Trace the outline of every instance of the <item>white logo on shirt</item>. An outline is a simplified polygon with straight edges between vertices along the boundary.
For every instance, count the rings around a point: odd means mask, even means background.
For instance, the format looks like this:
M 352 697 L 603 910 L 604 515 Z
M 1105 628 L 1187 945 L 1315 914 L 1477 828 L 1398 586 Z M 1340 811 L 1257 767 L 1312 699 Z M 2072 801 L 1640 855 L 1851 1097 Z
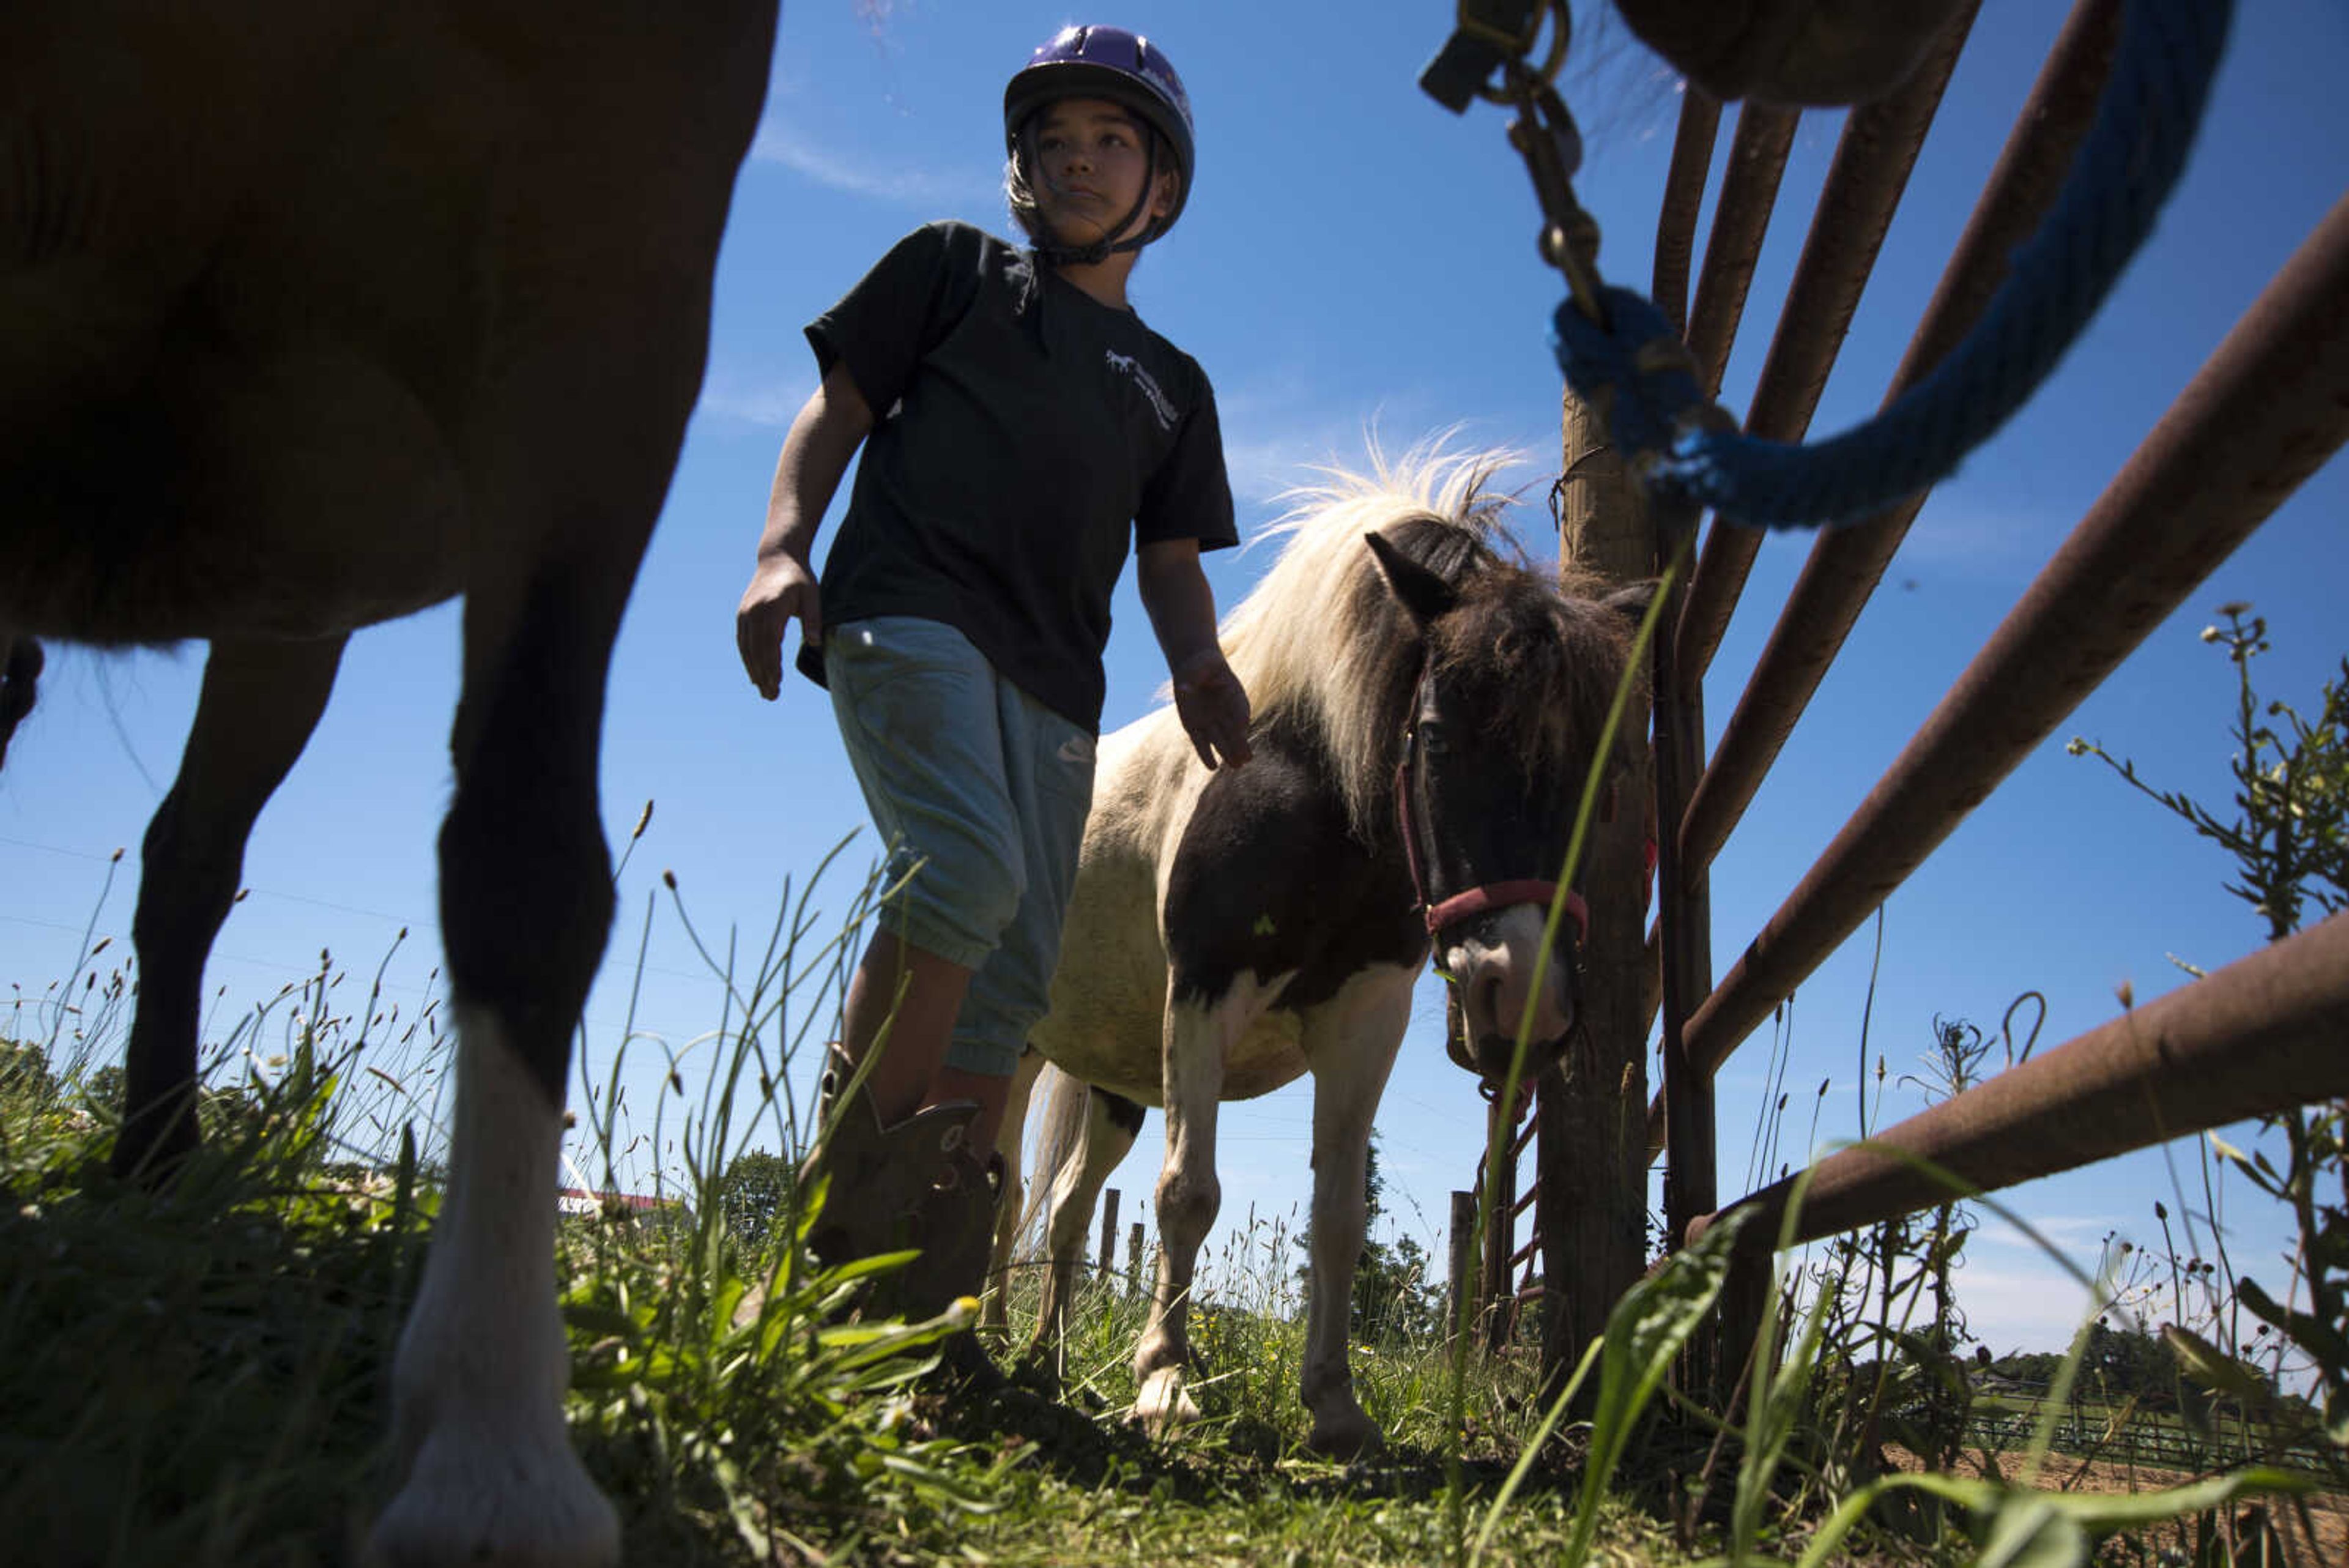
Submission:
M 1146 369 L 1141 366 L 1133 357 L 1120 354 L 1114 350 L 1105 350 L 1109 368 L 1131 378 L 1143 393 L 1164 431 L 1172 431 L 1177 420 L 1177 412 Z

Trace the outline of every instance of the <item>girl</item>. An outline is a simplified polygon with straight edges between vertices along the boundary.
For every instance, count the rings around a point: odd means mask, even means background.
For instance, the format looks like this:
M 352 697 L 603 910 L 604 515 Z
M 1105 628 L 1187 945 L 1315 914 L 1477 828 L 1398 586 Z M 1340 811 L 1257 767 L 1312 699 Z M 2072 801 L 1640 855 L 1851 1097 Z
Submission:
M 1237 542 L 1212 389 L 1196 363 L 1140 321 L 1125 292 L 1141 248 L 1170 229 L 1188 196 L 1195 154 L 1188 99 L 1163 51 L 1128 30 L 1079 26 L 1055 35 L 1009 80 L 1004 100 L 1008 197 L 1028 249 L 952 222 L 916 230 L 806 330 L 823 378 L 783 444 L 752 578 L 737 611 L 740 655 L 762 697 L 778 697 L 786 626 L 800 623 L 799 669 L 830 691 L 842 737 L 901 888 L 854 977 L 825 1087 L 831 1128 L 802 1175 L 829 1174 L 831 1196 L 812 1244 L 826 1263 L 910 1246 L 923 1255 L 890 1280 L 889 1308 L 927 1316 L 980 1288 L 1001 1176 L 989 1151 L 1026 1031 L 1043 1014 L 1091 792 L 1112 592 L 1133 543 L 1139 592 L 1165 659 L 1183 724 L 1207 767 L 1248 759 L 1249 701 L 1216 643 L 1215 605 L 1198 556 Z M 818 581 L 808 564 L 821 518 L 858 446 L 864 449 L 844 520 Z

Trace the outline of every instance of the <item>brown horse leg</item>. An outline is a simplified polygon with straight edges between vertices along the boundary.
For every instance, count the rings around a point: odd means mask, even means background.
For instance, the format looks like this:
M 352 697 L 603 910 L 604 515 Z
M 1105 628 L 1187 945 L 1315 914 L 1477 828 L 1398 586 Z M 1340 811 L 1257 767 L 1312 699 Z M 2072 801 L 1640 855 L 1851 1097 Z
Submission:
M 554 1273 L 554 1203 L 571 1038 L 601 954 L 614 902 L 609 856 L 599 821 L 597 772 L 604 691 L 613 640 L 642 545 L 642 534 L 576 557 L 523 562 L 468 591 L 465 621 L 465 681 L 452 743 L 457 787 L 440 840 L 441 914 L 459 1050 L 448 1184 L 420 1289 L 402 1336 L 394 1373 L 396 1440 L 405 1481 L 376 1528 L 370 1560 L 398 1567 L 453 1562 L 610 1564 L 618 1561 L 617 1519 L 572 1450 L 561 1412 L 568 1360 Z
M 0 627 L 0 763 L 4 764 L 8 744 L 18 724 L 35 704 L 36 680 L 46 660 L 41 644 L 29 636 L 12 635 Z
M 118 1176 L 160 1179 L 197 1146 L 195 1098 L 201 987 L 208 954 L 236 894 L 246 843 L 258 815 L 305 748 L 329 699 L 347 638 L 297 643 L 217 642 L 212 649 L 179 774 L 147 830 L 133 931 L 140 973 L 139 996 L 127 1050 L 124 1117 L 111 1161 Z

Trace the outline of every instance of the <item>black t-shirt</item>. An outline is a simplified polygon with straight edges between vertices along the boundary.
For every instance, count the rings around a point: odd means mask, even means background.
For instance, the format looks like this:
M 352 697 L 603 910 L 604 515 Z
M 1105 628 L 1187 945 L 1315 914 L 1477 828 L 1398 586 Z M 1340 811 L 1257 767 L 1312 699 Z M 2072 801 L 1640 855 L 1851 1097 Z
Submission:
M 940 222 L 902 239 L 840 302 L 805 328 L 823 375 L 843 362 L 876 419 L 860 461 L 847 514 L 820 576 L 827 625 L 885 615 L 920 616 L 957 627 L 1006 678 L 1070 721 L 1097 731 L 1104 695 L 1102 655 L 1110 630 L 1112 593 L 1133 544 L 1195 537 L 1204 550 L 1237 543 L 1212 387 L 1197 364 L 1128 312 L 1105 306 L 1019 250 L 969 225 Z

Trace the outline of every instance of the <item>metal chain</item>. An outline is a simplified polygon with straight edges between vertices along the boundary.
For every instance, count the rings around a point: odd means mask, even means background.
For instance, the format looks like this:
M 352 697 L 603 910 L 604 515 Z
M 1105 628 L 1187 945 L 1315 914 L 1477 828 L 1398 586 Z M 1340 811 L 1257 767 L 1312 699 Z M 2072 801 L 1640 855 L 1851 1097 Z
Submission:
M 1587 318 L 1604 327 L 1608 319 L 1596 261 L 1599 227 L 1576 199 L 1571 182 L 1583 159 L 1579 130 L 1555 87 L 1570 48 L 1571 21 L 1567 0 L 1456 0 L 1454 31 L 1420 78 L 1423 88 L 1457 113 L 1476 99 L 1516 110 L 1506 134 L 1531 177 L 1544 220 L 1537 243 L 1544 261 L 1563 273 L 1576 305 Z M 1550 41 L 1537 66 L 1533 62 L 1546 23 Z
M 1549 78 L 1515 58 L 1505 63 L 1503 73 L 1509 102 L 1518 110 L 1506 134 L 1528 170 L 1545 220 L 1537 244 L 1544 260 L 1562 272 L 1578 307 L 1591 320 L 1603 326 L 1608 323 L 1596 257 L 1601 235 L 1598 223 L 1576 198 L 1571 181 L 1582 162 L 1582 143 L 1577 125 Z

